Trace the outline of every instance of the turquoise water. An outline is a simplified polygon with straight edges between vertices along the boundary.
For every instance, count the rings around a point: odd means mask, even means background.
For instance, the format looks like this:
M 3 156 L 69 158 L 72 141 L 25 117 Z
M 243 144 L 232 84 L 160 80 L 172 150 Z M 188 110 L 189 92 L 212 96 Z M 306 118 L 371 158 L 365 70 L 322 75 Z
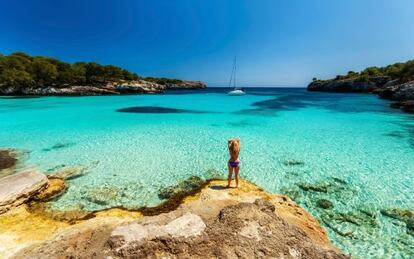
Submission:
M 409 234 L 404 222 L 380 214 L 381 209 L 393 208 L 414 209 L 414 117 L 389 108 L 388 102 L 371 95 L 316 93 L 307 92 L 303 89 L 248 89 L 248 95 L 240 97 L 227 96 L 225 89 L 171 92 L 163 95 L 143 95 L 84 97 L 51 97 L 14 99 L 0 98 L 0 147 L 12 147 L 30 152 L 23 167 L 35 168 L 48 173 L 64 168 L 85 168 L 86 175 L 69 180 L 69 191 L 51 204 L 53 208 L 63 210 L 77 209 L 94 210 L 117 206 L 132 207 L 153 206 L 161 202 L 158 196 L 160 190 L 194 175 L 207 178 L 213 175 L 226 177 L 227 138 L 241 137 L 241 176 L 271 192 L 288 194 L 308 210 L 323 223 L 335 245 L 356 257 L 406 258 L 414 256 L 414 237 Z M 316 199 L 329 199 L 335 207 L 331 211 L 318 208 Z M 318 186 L 328 186 L 328 191 L 304 191 L 303 183 Z

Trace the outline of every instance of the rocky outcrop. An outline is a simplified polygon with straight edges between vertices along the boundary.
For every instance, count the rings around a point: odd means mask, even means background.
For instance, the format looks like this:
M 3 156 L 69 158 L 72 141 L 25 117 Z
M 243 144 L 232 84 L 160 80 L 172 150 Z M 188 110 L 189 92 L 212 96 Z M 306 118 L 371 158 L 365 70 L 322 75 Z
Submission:
M 165 85 L 160 84 L 143 80 L 134 80 L 132 81 L 110 82 L 102 85 L 80 86 L 65 86 L 65 85 L 58 87 L 53 86 L 37 87 L 36 88 L 32 87 L 0 87 L 0 95 L 23 95 L 46 96 L 82 96 L 105 95 L 128 94 L 153 93 L 160 93 L 168 89 L 201 89 L 207 87 L 204 83 L 197 81 L 185 81 L 175 84 L 170 83 Z
M 0 177 L 2 177 L 11 174 L 16 166 L 18 162 L 18 155 L 16 151 L 12 149 L 0 149 Z
M 394 108 L 399 108 L 405 111 L 414 113 L 414 81 L 403 83 L 399 83 L 398 80 L 392 80 L 388 77 L 378 77 L 376 78 L 371 78 L 366 82 L 358 82 L 350 79 L 344 80 L 328 80 L 324 81 L 320 80 L 315 80 L 308 85 L 308 91 L 336 92 L 355 93 L 373 93 L 378 94 L 381 98 L 396 101 L 390 105 Z
M 377 92 L 381 98 L 388 99 L 392 100 L 397 102 L 392 103 L 391 106 L 395 108 L 400 108 L 405 111 L 414 113 L 414 81 L 413 81 L 402 84 L 392 85 L 390 85 L 385 87 Z
M 22 170 L 24 166 L 24 162 L 29 152 L 23 150 L 19 150 L 11 148 L 7 148 L 3 149 L 0 148 L 0 178 L 7 176 Z
M 115 228 L 111 233 L 108 243 L 117 250 L 124 248 L 132 243 L 169 237 L 176 238 L 184 237 L 185 238 L 196 236 L 201 234 L 206 227 L 204 221 L 197 215 L 190 213 L 186 213 L 186 214 L 175 219 L 166 224 L 144 223 L 146 224 L 133 223 Z
M 406 225 L 407 230 L 406 230 L 408 234 L 412 235 L 414 238 L 414 210 L 395 208 L 391 208 L 393 209 L 384 209 L 380 211 L 382 215 L 401 221 L 405 223 Z
M 0 214 L 5 212 L 11 208 L 19 205 L 23 203 L 36 194 L 47 187 L 48 183 L 48 179 L 45 175 L 32 171 L 30 172 L 25 172 L 8 176 L 0 179 Z
M 133 81 L 121 83 L 117 85 L 114 86 L 114 90 L 122 94 L 139 93 L 159 93 L 165 90 L 166 88 L 165 86 L 155 83 L 142 80 L 138 80 L 140 81 Z
M 349 258 L 330 243 L 325 231 L 313 217 L 286 196 L 270 194 L 247 182 L 242 181 L 239 188 L 225 188 L 226 181 L 213 180 L 208 182 L 197 191 L 181 199 L 181 204 L 168 212 L 159 214 L 149 213 L 155 216 L 143 216 L 148 212 L 144 209 L 139 212 L 119 209 L 112 209 L 93 213 L 93 217 L 86 220 L 77 220 L 72 226 L 62 225 L 59 220 L 50 221 L 49 216 L 35 223 L 42 228 L 43 237 L 37 236 L 37 243 L 28 240 L 26 247 L 14 253 L 13 258 L 123 258 L 233 258 L 237 257 L 248 258 Z M 26 222 L 30 222 L 30 216 L 20 210 L 19 215 L 25 215 L 25 220 L 15 221 L 17 231 L 9 231 L 0 235 L 3 239 L 11 235 L 26 240 L 38 230 L 25 226 Z M 13 210 L 0 217 L 0 228 L 7 217 L 13 217 Z M 47 229 L 42 220 L 47 220 L 53 231 Z M 40 212 L 36 212 L 33 216 L 38 216 Z
M 304 231 L 290 224 L 275 213 L 275 206 L 269 201 L 259 199 L 252 203 L 241 203 L 224 207 L 213 219 L 206 218 L 206 223 L 198 216 L 194 214 L 186 214 L 164 225 L 160 222 L 149 224 L 132 224 L 115 229 L 112 233 L 108 243 L 117 258 L 129 258 L 133 257 L 144 258 L 274 258 L 348 258 L 342 253 L 315 243 Z M 120 235 L 124 238 L 119 239 Z
M 46 188 L 42 190 L 35 196 L 34 197 L 35 200 L 44 201 L 48 201 L 53 199 L 59 196 L 64 193 L 67 189 L 68 187 L 66 183 L 63 179 L 51 177 L 48 177 L 48 183 Z
M 13 167 L 17 164 L 17 160 L 16 155 L 11 149 L 0 149 L 0 170 L 8 169 L 9 168 Z
M 175 90 L 186 89 L 203 89 L 207 87 L 206 84 L 200 81 L 182 81 L 182 82 L 174 84 L 167 83 L 166 85 L 165 85 L 167 89 Z
M 364 93 L 371 92 L 377 88 L 374 82 L 358 82 L 351 80 L 329 80 L 327 81 L 315 81 L 311 82 L 308 86 L 308 91 L 336 92 L 350 93 L 354 92 L 359 93 Z

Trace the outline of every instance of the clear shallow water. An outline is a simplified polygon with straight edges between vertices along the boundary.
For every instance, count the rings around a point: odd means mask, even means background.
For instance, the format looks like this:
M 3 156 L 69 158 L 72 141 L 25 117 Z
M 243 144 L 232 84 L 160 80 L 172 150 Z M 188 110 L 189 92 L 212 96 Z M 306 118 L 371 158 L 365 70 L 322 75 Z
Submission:
M 236 136 L 242 138 L 241 175 L 271 192 L 288 194 L 322 221 L 334 243 L 345 251 L 357 257 L 389 257 L 400 258 L 414 256 L 414 237 L 407 233 L 405 223 L 383 216 L 379 211 L 386 208 L 414 208 L 414 117 L 389 108 L 387 102 L 372 95 L 313 93 L 300 89 L 274 89 L 248 89 L 248 95 L 240 97 L 226 96 L 226 89 L 172 92 L 162 95 L 142 95 L 87 97 L 49 97 L 25 99 L 0 99 L 0 147 L 10 147 L 31 151 L 24 166 L 37 168 L 46 173 L 64 166 L 86 166 L 88 174 L 71 180 L 68 192 L 52 203 L 53 208 L 63 210 L 77 209 L 94 210 L 117 206 L 133 207 L 154 206 L 162 201 L 157 197 L 160 190 L 194 175 L 207 178 L 212 175 L 226 177 L 227 139 Z M 323 210 L 316 206 L 317 199 L 329 199 L 334 205 L 333 210 Z M 328 192 L 303 191 L 303 183 L 328 187 Z M 369 211 L 369 217 L 360 211 Z

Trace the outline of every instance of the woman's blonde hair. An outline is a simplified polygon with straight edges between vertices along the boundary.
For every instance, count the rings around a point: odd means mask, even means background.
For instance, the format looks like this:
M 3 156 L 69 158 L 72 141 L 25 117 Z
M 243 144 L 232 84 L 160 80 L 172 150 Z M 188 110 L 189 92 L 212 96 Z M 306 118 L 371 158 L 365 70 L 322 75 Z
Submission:
M 238 138 L 233 138 L 228 140 L 228 146 L 230 153 L 239 153 L 240 151 L 240 139 Z

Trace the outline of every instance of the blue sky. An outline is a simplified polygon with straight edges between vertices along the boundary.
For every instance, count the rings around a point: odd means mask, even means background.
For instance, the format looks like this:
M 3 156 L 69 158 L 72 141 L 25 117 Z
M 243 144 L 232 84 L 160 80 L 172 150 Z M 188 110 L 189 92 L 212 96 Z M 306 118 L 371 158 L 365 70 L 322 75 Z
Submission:
M 328 78 L 340 73 L 375 65 L 379 66 L 414 58 L 414 1 L 410 0 L 301 0 L 255 0 L 245 1 L 207 0 L 149 0 L 141 1 L 126 0 L 100 1 L 74 0 L 68 1 L 50 0 L 0 0 L 0 53 L 9 54 L 15 51 L 24 51 L 32 55 L 52 56 L 69 62 L 82 61 L 94 61 L 105 64 L 115 64 L 145 76 L 158 76 L 202 80 L 213 86 L 222 86 L 228 83 L 234 54 L 238 56 L 238 78 L 241 86 L 305 86 L 313 77 Z

